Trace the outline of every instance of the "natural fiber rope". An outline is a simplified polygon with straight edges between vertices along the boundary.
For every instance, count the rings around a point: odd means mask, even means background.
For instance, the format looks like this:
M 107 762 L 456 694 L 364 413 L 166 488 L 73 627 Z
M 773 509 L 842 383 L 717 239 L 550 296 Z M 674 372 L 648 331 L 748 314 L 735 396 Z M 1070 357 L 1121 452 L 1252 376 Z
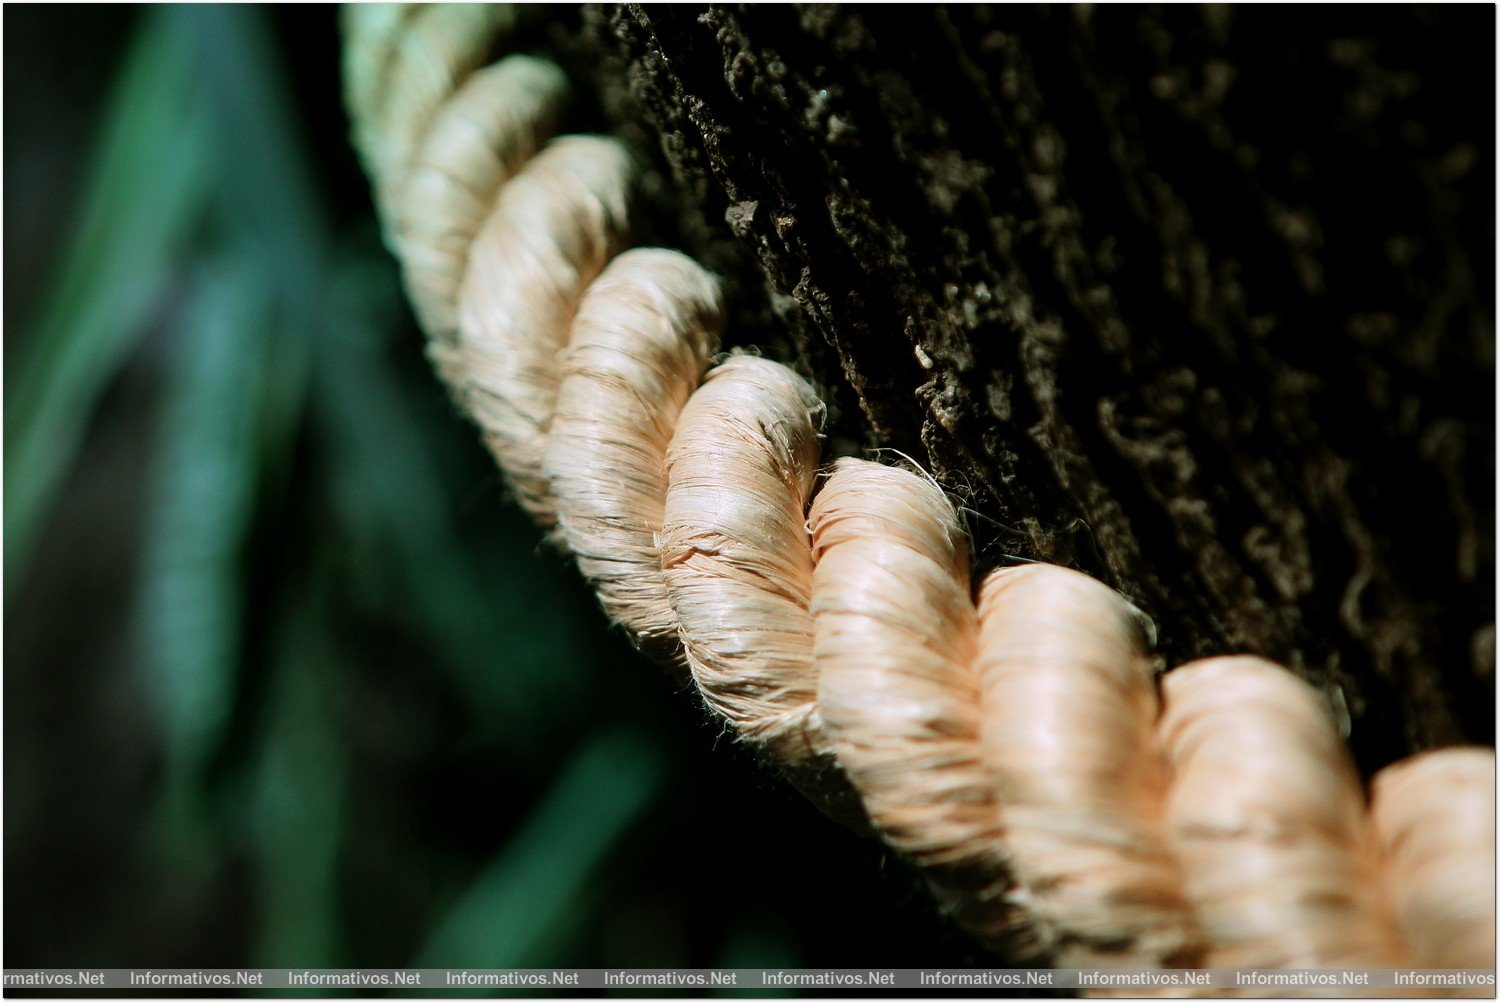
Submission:
M 626 250 L 635 169 L 621 145 L 604 137 L 549 137 L 561 114 L 567 85 L 556 66 L 521 55 L 478 69 L 516 22 L 504 6 L 420 6 L 347 9 L 346 79 L 355 135 L 438 370 L 491 449 L 522 505 L 574 554 L 609 615 L 653 658 L 688 671 L 707 704 L 834 816 L 862 819 L 923 870 L 946 911 L 987 944 L 1016 958 L 1079 966 L 1336 967 L 1492 967 L 1494 930 L 1494 752 L 1458 748 L 1415 757 L 1376 776 L 1370 808 L 1334 723 L 1314 690 L 1280 667 L 1249 657 L 1207 659 L 1170 671 L 1157 686 L 1141 615 L 1115 592 L 1079 573 L 1041 564 L 992 572 L 971 599 L 967 539 L 945 494 L 918 471 L 843 458 L 818 475 L 822 403 L 790 368 L 738 354 L 711 368 L 724 316 L 716 280 L 684 255 L 661 249 Z

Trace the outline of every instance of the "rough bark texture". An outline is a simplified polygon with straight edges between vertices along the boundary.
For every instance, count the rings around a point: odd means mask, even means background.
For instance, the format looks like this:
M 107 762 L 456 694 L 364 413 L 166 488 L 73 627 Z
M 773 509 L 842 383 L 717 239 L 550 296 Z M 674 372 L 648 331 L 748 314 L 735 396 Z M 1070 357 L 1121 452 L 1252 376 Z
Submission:
M 889 446 L 919 459 L 968 508 L 982 566 L 1019 556 L 1071 564 L 1120 588 L 1156 620 L 1167 661 L 1245 650 L 1280 660 L 1348 706 L 1356 750 L 1366 770 L 1415 749 L 1462 740 L 1494 741 L 1493 9 L 719 7 L 627 5 L 587 9 L 575 27 L 552 26 L 544 45 L 596 83 L 598 117 L 652 162 L 657 238 L 681 243 L 727 277 L 736 303 L 736 340 L 772 345 L 821 384 L 835 406 L 834 446 Z

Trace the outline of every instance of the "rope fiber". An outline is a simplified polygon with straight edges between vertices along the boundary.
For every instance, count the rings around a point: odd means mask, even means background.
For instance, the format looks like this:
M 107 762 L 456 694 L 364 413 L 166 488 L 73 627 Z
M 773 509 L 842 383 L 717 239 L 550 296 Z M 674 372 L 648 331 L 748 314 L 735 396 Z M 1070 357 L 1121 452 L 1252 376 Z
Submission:
M 1249 656 L 1211 658 L 1173 669 L 1157 680 L 1143 616 L 1111 588 L 1071 570 L 1043 564 L 999 569 L 972 585 L 968 541 L 950 499 L 921 471 L 844 457 L 820 470 L 822 402 L 792 369 L 750 354 L 715 360 L 725 316 L 717 279 L 675 250 L 627 248 L 637 165 L 613 138 L 554 135 L 566 112 L 567 80 L 550 62 L 517 54 L 483 65 L 513 35 L 518 13 L 502 5 L 358 5 L 345 8 L 345 79 L 354 135 L 437 372 L 480 431 L 521 505 L 575 557 L 606 611 L 649 656 L 690 677 L 707 705 L 832 816 L 872 830 L 921 869 L 946 914 L 1009 959 L 1083 967 L 1494 967 L 1494 751 L 1470 747 L 1425 753 L 1381 771 L 1368 798 L 1330 712 L 1316 692 L 1285 669 Z

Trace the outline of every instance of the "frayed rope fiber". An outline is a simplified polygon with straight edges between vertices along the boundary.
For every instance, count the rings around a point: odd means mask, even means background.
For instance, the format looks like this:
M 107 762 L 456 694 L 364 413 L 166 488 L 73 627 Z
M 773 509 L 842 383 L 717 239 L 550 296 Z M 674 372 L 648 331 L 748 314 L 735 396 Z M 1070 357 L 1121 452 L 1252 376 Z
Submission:
M 521 505 L 573 555 L 608 613 L 646 654 L 690 676 L 706 704 L 831 815 L 873 830 L 923 871 L 943 910 L 987 945 L 1013 959 L 1083 967 L 1493 967 L 1494 751 L 1467 747 L 1427 753 L 1381 771 L 1368 799 L 1335 724 L 1314 690 L 1283 669 L 1252 657 L 1207 658 L 1156 678 L 1141 615 L 1120 596 L 1086 575 L 1046 564 L 1000 569 L 972 589 L 968 541 L 949 498 L 920 471 L 845 458 L 820 471 L 822 404 L 810 385 L 785 365 L 737 354 L 714 366 L 725 316 L 717 280 L 689 258 L 666 249 L 628 249 L 635 164 L 612 138 L 552 135 L 565 115 L 568 82 L 553 64 L 516 54 L 486 66 L 520 16 L 505 5 L 360 5 L 346 9 L 345 77 L 355 136 L 436 369 L 481 432 Z

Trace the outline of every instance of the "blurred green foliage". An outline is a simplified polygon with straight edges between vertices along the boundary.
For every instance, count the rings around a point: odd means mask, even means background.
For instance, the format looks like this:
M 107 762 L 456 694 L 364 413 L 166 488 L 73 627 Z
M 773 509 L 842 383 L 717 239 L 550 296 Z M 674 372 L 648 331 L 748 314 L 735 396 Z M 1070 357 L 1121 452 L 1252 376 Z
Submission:
M 45 286 L 7 289 L 31 308 L 8 328 L 5 417 L 6 751 L 6 944 L 10 965 L 774 965 L 897 962 L 896 944 L 913 964 L 962 963 L 971 948 L 932 920 L 920 889 L 746 762 L 605 625 L 582 587 L 500 492 L 497 474 L 431 379 L 346 142 L 338 102 L 333 13 L 190 4 L 133 11 L 78 194 L 52 201 L 80 207 Z M 70 22 L 48 8 L 26 14 L 26 37 L 70 47 Z M 7 49 L 8 103 L 56 99 L 25 88 L 26 54 Z M 7 207 L 23 196 L 7 161 Z
M 326 710 L 348 666 L 324 619 L 341 584 L 338 554 L 307 553 L 313 573 L 273 620 L 268 667 L 253 708 L 246 704 L 252 577 L 243 573 L 262 504 L 307 488 L 289 481 L 298 436 L 311 436 L 327 462 L 329 515 L 344 535 L 395 560 L 399 603 L 431 642 L 479 717 L 512 724 L 500 730 L 517 754 L 537 737 L 534 725 L 556 707 L 578 661 L 568 626 L 548 614 L 559 598 L 542 582 L 487 581 L 448 524 L 442 472 L 422 445 L 422 424 L 389 371 L 393 319 L 403 317 L 390 268 L 373 247 L 341 248 L 302 143 L 265 18 L 252 8 L 208 6 L 146 8 L 124 62 L 87 187 L 84 220 L 23 357 L 6 413 L 6 573 L 12 594 L 25 583 L 37 540 L 106 386 L 135 349 L 169 292 L 174 296 L 157 419 L 136 617 L 145 688 L 164 754 L 156 825 L 175 871 L 212 870 L 225 816 L 248 815 L 265 909 L 254 952 L 264 964 L 333 965 L 343 960 L 334 910 L 345 752 Z M 643 733 L 609 733 L 587 743 L 516 837 L 455 901 L 423 954 L 442 963 L 515 964 L 565 955 L 566 919 L 587 891 L 584 879 L 663 788 L 665 756 Z M 237 713 L 256 712 L 254 762 L 217 816 L 205 799 Z M 558 642 L 519 652 L 500 672 L 494 661 L 526 628 Z
M 191 45 L 165 16 L 153 16 L 142 26 L 122 68 L 86 188 L 82 218 L 72 249 L 50 294 L 5 410 L 5 463 L 8 470 L 26 474 L 8 479 L 5 501 L 5 565 L 13 588 L 31 554 L 39 523 L 82 436 L 86 421 L 101 391 L 144 327 L 145 315 L 161 297 L 174 255 L 180 254 L 186 233 L 202 210 L 207 180 L 209 140 L 200 104 L 192 96 L 189 64 Z

